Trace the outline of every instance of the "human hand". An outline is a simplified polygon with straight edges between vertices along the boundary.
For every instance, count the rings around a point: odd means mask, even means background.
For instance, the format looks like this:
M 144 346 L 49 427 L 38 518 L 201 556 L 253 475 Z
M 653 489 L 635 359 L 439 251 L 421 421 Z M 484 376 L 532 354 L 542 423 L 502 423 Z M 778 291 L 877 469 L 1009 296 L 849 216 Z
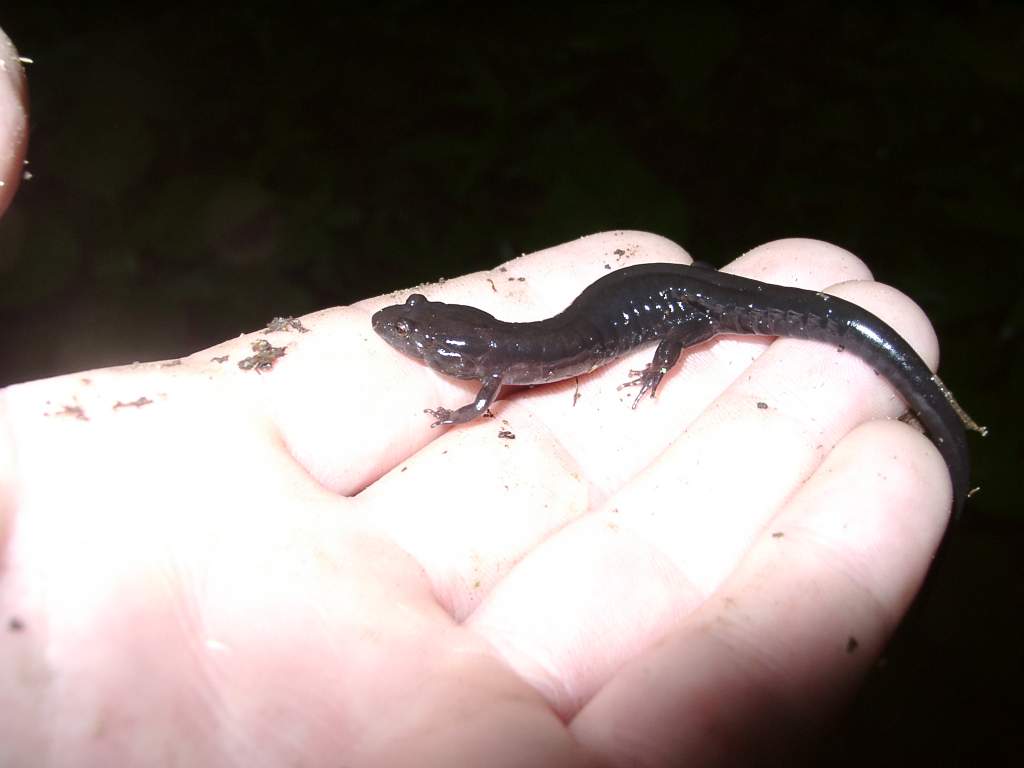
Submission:
M 871 666 L 920 584 L 950 513 L 950 485 L 945 465 L 928 439 L 892 418 L 904 409 L 886 384 L 859 360 L 814 342 L 727 337 L 687 352 L 652 400 L 631 409 L 632 393 L 615 388 L 652 354 L 648 348 L 579 380 L 519 392 L 494 406 L 495 420 L 432 431 L 423 408 L 464 403 L 477 384 L 449 380 L 394 352 L 370 330 L 370 313 L 409 294 L 404 291 L 301 318 L 308 330 L 246 335 L 181 360 L 94 371 L 14 386 L 0 392 L 0 618 L 6 641 L 0 663 L 0 763 L 13 764 L 522 765 L 733 763 L 806 747 Z M 554 314 L 609 266 L 687 259 L 678 247 L 651 234 L 620 232 L 597 235 L 515 260 L 504 268 L 423 288 L 430 298 L 479 305 L 505 320 L 536 319 Z M 758 248 L 729 267 L 754 278 L 820 288 L 868 274 L 847 252 L 815 241 L 782 241 Z M 834 291 L 880 314 L 933 362 L 937 345 L 925 318 L 905 297 L 874 283 L 851 283 Z M 263 338 L 287 353 L 263 372 L 237 366 Z

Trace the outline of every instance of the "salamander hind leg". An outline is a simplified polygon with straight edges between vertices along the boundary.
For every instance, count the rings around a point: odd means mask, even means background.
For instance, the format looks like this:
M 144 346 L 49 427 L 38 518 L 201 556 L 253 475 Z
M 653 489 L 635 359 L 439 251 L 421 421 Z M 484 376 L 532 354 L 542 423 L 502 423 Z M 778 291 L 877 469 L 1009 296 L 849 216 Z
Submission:
M 675 339 L 664 339 L 659 344 L 655 352 L 654 358 L 642 370 L 630 370 L 630 375 L 636 378 L 619 385 L 618 389 L 639 385 L 640 389 L 632 405 L 634 409 L 645 394 L 650 392 L 651 399 L 655 397 L 657 389 L 664 375 L 676 364 L 683 348 L 683 343 Z
M 617 389 L 639 385 L 640 389 L 631 407 L 636 408 L 641 398 L 648 392 L 653 399 L 664 375 L 676 365 L 683 349 L 706 341 L 714 336 L 718 332 L 713 323 L 708 322 L 706 316 L 698 314 L 690 318 L 690 322 L 680 325 L 675 332 L 660 341 L 657 347 L 652 361 L 641 370 L 631 370 L 630 375 L 637 377 L 622 384 Z

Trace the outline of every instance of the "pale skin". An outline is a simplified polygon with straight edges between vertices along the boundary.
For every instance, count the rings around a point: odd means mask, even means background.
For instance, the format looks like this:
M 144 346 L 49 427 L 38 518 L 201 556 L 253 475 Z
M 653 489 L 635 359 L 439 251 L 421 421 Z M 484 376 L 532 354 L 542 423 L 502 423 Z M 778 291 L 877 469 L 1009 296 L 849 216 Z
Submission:
M 615 388 L 654 353 L 649 348 L 584 378 L 556 385 L 515 392 L 492 408 L 496 417 L 448 430 L 432 429 L 424 408 L 468 403 L 477 385 L 444 378 L 389 348 L 370 330 L 370 313 L 409 295 L 407 290 L 301 318 L 309 332 L 252 333 L 182 359 L 92 371 L 8 387 L 0 400 L 0 764 L 66 765 L 545 766 L 729 764 L 808 749 L 854 692 L 919 588 L 948 519 L 952 494 L 947 469 L 929 440 L 898 420 L 903 405 L 868 366 L 826 344 L 728 337 L 692 350 L 663 382 L 657 398 L 631 409 L 632 394 Z M 647 233 L 611 231 L 528 255 L 495 269 L 419 289 L 432 299 L 474 304 L 510 321 L 550 316 L 610 267 L 649 261 L 690 261 L 679 246 Z M 934 366 L 938 345 L 926 318 L 907 297 L 873 282 L 863 264 L 848 252 L 818 241 L 786 240 L 756 248 L 727 267 L 755 279 L 825 289 L 862 304 L 894 326 Z M 238 368 L 259 338 L 287 350 L 268 371 Z

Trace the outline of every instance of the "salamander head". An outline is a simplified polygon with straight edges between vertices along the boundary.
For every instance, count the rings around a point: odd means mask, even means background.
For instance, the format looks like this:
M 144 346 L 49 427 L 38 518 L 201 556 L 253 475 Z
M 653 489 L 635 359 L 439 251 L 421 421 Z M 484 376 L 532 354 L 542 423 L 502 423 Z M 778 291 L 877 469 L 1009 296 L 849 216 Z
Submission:
M 496 319 L 489 314 L 473 307 L 430 301 L 420 294 L 411 294 L 404 304 L 388 306 L 375 313 L 371 321 L 374 331 L 393 347 L 405 354 L 425 362 L 431 367 L 451 376 L 478 379 L 488 374 L 486 359 L 495 349 L 493 338 Z

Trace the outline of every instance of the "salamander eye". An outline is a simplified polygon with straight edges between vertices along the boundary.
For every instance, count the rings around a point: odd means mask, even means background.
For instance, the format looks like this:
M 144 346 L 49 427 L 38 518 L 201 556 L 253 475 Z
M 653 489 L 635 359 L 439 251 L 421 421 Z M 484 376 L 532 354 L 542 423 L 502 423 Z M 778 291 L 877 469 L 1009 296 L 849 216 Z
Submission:
M 418 294 L 412 294 L 407 298 L 406 305 L 408 307 L 415 307 L 427 301 L 426 296 L 416 293 Z
M 404 337 L 409 335 L 412 331 L 412 327 L 409 321 L 405 319 L 400 319 L 395 323 L 394 328 L 397 335 Z

